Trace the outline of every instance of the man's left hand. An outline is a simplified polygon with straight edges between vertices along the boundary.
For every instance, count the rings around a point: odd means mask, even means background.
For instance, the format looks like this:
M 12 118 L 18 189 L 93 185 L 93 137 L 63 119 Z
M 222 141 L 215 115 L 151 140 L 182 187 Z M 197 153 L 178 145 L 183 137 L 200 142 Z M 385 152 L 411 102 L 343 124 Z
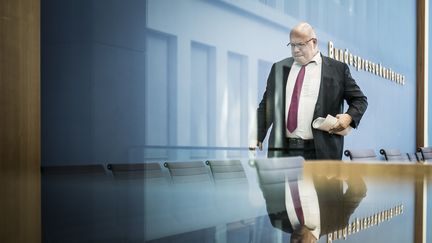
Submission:
M 352 117 L 348 114 L 344 113 L 345 114 L 337 114 L 336 117 L 338 120 L 334 126 L 330 129 L 329 133 L 334 133 L 339 132 L 345 129 L 350 125 L 352 121 Z

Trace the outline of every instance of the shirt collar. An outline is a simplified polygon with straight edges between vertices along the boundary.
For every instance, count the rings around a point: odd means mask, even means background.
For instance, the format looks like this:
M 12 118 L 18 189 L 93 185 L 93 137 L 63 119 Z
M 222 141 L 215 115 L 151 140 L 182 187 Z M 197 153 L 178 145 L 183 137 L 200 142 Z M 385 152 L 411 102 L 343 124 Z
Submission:
M 319 65 L 323 62 L 322 61 L 321 53 L 318 51 L 311 60 L 308 64 L 310 63 L 314 63 L 318 65 Z M 295 61 L 294 63 L 299 66 L 303 66 L 302 65 Z
M 322 63 L 322 60 L 321 53 L 318 51 L 312 59 L 311 62 L 314 62 L 318 65 Z

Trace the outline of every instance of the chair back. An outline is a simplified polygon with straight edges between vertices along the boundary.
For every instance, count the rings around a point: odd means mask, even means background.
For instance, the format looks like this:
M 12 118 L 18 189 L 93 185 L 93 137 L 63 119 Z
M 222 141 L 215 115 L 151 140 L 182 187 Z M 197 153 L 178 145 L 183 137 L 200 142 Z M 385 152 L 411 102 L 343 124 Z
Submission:
M 299 156 L 294 157 L 279 158 L 263 159 L 256 159 L 254 162 L 257 172 L 259 184 L 266 202 L 267 208 L 269 214 L 280 214 L 284 212 L 286 213 L 285 203 L 285 187 L 286 179 L 291 180 L 296 180 L 302 175 L 304 158 Z
M 214 180 L 215 184 L 247 183 L 247 178 L 243 167 L 240 160 L 207 160 L 205 163 L 209 166 Z
M 378 159 L 373 149 L 354 149 L 352 150 L 345 150 L 344 154 L 349 157 L 352 161 L 374 161 L 378 160 Z
M 162 171 L 160 164 L 156 162 L 149 163 L 136 163 L 114 164 L 107 164 L 107 168 L 113 175 L 114 179 L 119 180 L 145 180 L 146 182 L 153 183 L 159 182 L 162 183 L 167 182 L 167 181 Z
M 432 147 L 419 147 L 417 150 L 417 152 L 421 154 L 418 154 L 418 155 L 419 161 L 428 162 L 428 161 L 432 161 Z M 422 156 L 419 156 L 420 155 Z
M 399 149 L 380 149 L 380 154 L 383 155 L 386 161 L 401 161 L 399 162 L 406 161 L 410 161 L 410 159 L 409 155 L 405 153 L 403 154 L 401 153 Z
M 169 170 L 171 179 L 173 183 L 197 183 L 195 182 L 204 183 L 211 183 L 212 180 L 210 172 L 206 165 L 201 161 L 189 161 L 185 162 L 165 162 L 164 165 Z

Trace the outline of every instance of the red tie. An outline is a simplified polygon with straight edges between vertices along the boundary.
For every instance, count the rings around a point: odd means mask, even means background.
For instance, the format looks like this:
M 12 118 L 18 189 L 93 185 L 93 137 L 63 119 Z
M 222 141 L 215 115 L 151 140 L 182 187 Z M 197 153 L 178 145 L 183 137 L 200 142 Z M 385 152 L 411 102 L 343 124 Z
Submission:
M 303 82 L 305 74 L 305 66 L 307 65 L 303 65 L 300 70 L 298 74 L 294 88 L 292 93 L 290 106 L 289 109 L 287 121 L 287 127 L 288 131 L 292 133 L 297 127 L 298 107 L 299 103 L 299 99 Z
M 304 225 L 304 217 L 301 205 L 300 197 L 298 189 L 298 184 L 296 179 L 295 181 L 293 181 L 289 182 L 290 192 L 291 190 L 291 195 L 293 202 L 293 203 L 297 217 L 298 218 L 301 225 Z

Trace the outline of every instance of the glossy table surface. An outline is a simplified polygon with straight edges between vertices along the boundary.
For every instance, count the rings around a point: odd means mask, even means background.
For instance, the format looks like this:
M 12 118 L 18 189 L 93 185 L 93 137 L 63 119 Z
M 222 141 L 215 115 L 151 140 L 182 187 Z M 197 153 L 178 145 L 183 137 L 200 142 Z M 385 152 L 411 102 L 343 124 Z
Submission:
M 431 233 L 426 230 L 432 216 L 432 202 L 430 204 L 432 168 L 430 164 L 408 163 L 391 163 L 380 161 L 363 162 L 359 163 L 336 161 L 291 161 L 282 158 L 253 160 L 247 159 L 239 159 L 245 176 L 227 178 L 220 180 L 209 171 L 209 178 L 183 175 L 179 179 L 173 177 L 168 169 L 161 166 L 162 176 L 137 176 L 136 170 L 134 176 L 119 176 L 106 170 L 75 171 L 70 173 L 66 170 L 61 173 L 47 171 L 42 173 L 43 236 L 44 242 L 142 242 L 289 242 L 292 230 L 286 209 L 288 205 L 285 195 L 290 178 L 312 182 L 318 196 L 320 215 L 320 233 L 319 242 L 432 242 Z

